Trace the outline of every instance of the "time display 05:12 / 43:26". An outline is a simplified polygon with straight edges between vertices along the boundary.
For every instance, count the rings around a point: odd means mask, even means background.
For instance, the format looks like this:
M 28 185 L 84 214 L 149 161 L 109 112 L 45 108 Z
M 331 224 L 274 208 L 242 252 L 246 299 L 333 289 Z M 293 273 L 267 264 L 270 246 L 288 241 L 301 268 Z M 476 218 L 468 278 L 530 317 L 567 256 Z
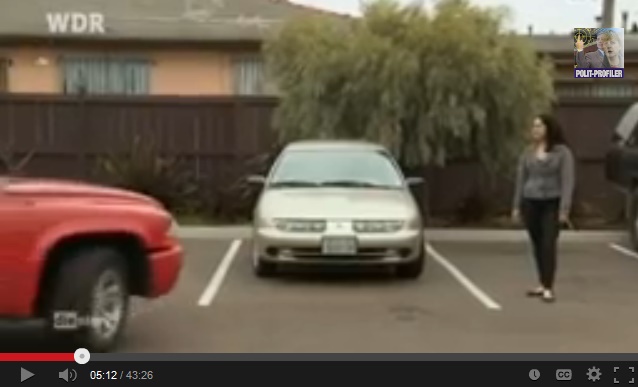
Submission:
M 143 370 L 145 371 L 136 371 L 112 370 L 104 371 L 98 370 L 90 371 L 90 380 L 127 380 L 125 379 L 133 380 L 152 380 L 154 375 L 153 376 L 153 371 Z

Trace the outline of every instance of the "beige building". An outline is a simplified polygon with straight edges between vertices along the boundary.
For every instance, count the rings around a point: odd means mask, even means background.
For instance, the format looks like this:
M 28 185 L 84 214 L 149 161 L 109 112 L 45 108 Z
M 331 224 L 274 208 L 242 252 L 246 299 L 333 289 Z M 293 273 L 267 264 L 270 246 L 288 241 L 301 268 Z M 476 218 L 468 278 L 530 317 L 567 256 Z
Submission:
M 268 79 L 260 50 L 261 42 L 284 21 L 295 17 L 324 12 L 281 0 L 91 0 L 0 0 L 1 9 L 12 11 L 0 13 L 0 92 L 74 94 L 80 92 L 95 94 L 187 95 L 259 95 L 276 93 L 276 88 Z M 530 37 L 540 53 L 550 54 L 556 66 L 558 96 L 579 97 L 617 97 L 638 96 L 638 35 L 627 34 L 625 38 L 625 79 L 602 80 L 573 79 L 573 40 L 571 36 L 555 35 L 535 35 Z M 330 13 L 335 17 L 346 17 Z
M 0 14 L 0 92 L 19 93 L 77 93 L 82 91 L 93 94 L 205 95 L 272 94 L 276 89 L 267 80 L 260 50 L 261 43 L 268 34 L 289 18 L 323 12 L 318 10 L 280 0 L 101 0 L 88 2 L 84 0 L 29 1 L 21 0 L 0 0 L 0 8 L 11 11 Z
M 178 44 L 168 47 L 154 47 L 144 44 L 126 49 L 115 43 L 104 44 L 98 49 L 94 45 L 67 43 L 53 46 L 37 44 L 4 48 L 3 53 L 5 78 L 3 90 L 12 93 L 75 93 L 83 88 L 90 93 L 124 94 L 185 95 L 256 94 L 269 91 L 261 77 L 263 73 L 261 60 L 249 46 L 236 46 L 234 50 L 208 45 L 200 47 L 182 47 Z

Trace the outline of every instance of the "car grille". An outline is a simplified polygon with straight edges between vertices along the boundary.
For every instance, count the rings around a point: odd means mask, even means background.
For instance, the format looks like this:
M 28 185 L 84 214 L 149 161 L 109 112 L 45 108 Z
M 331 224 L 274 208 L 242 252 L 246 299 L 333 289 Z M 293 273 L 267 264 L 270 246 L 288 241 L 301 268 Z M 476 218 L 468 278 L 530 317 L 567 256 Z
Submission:
M 385 257 L 394 255 L 390 250 L 383 248 L 359 248 L 357 255 L 351 256 L 337 256 L 334 258 L 345 259 L 380 259 Z M 300 259 L 307 258 L 316 258 L 325 257 L 322 253 L 321 248 L 294 248 L 289 250 L 293 256 Z

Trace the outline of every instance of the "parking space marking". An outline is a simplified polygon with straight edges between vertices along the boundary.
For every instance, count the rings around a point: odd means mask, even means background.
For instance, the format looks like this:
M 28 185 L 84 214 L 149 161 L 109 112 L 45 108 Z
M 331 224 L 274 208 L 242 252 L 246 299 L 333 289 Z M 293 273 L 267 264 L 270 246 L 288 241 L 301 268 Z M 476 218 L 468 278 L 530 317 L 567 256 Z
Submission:
M 488 309 L 493 310 L 502 310 L 502 307 L 476 285 L 454 265 L 429 244 L 426 244 L 426 248 L 429 255 L 431 256 L 441 265 L 464 287 Z
M 240 248 L 242 243 L 242 239 L 235 239 L 229 247 L 223 259 L 201 296 L 198 302 L 198 306 L 209 306 L 212 302 L 217 294 L 230 267 Z
M 610 243 L 610 248 L 625 255 L 638 260 L 638 253 L 622 246 L 614 243 Z

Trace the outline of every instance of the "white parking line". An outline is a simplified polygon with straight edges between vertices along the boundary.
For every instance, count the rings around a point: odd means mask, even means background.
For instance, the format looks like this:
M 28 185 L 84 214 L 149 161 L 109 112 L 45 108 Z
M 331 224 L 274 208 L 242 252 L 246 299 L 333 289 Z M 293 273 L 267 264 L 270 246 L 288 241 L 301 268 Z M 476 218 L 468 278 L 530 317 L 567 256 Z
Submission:
M 476 285 L 455 266 L 433 248 L 430 244 L 426 244 L 426 248 L 429 255 L 431 256 L 440 264 L 463 286 L 488 309 L 493 310 L 502 310 L 502 307 Z
M 625 255 L 635 259 L 638 259 L 638 253 L 622 246 L 614 243 L 610 243 L 609 246 L 610 248 L 619 252 Z
M 241 246 L 242 242 L 240 239 L 236 239 L 231 244 L 218 268 L 213 275 L 210 281 L 201 296 L 198 302 L 198 306 L 209 306 L 212 302 L 218 292 L 231 265 Z

